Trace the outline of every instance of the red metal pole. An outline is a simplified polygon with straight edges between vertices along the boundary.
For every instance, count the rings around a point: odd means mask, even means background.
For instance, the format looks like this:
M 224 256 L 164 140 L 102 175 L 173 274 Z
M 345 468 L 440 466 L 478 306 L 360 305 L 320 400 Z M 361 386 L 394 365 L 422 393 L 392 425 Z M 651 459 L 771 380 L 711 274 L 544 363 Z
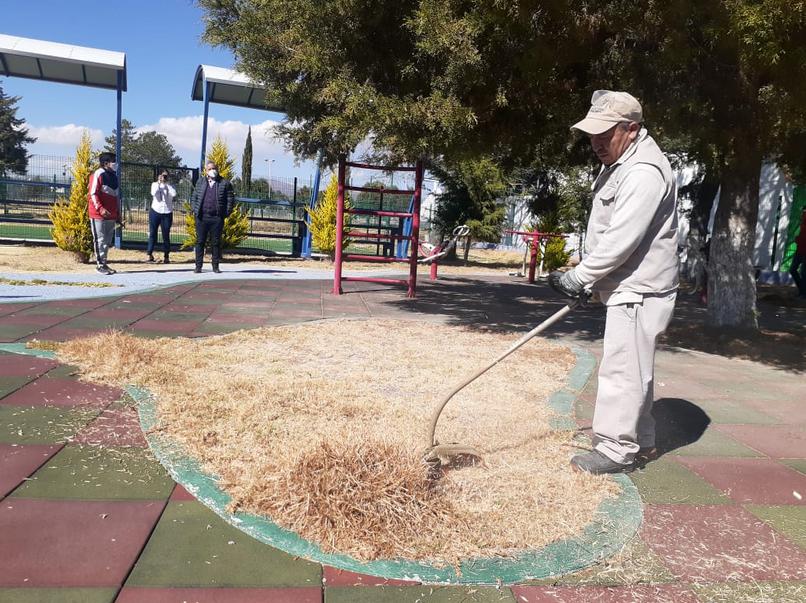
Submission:
M 410 265 L 409 286 L 407 297 L 412 298 L 416 297 L 417 261 L 419 246 L 420 212 L 421 196 L 421 192 L 423 177 L 423 164 L 422 160 L 418 160 L 415 165 L 415 182 L 412 215 L 412 226 L 410 244 Z
M 338 295 L 343 293 L 341 285 L 342 277 L 342 249 L 343 237 L 344 213 L 345 175 L 345 156 L 339 156 L 338 175 L 338 188 L 337 205 L 336 228 L 335 254 L 334 263 L 334 279 L 333 294 Z
M 430 280 L 437 280 L 438 262 L 438 260 L 436 260 L 431 263 L 430 270 Z
M 536 232 L 532 235 L 530 243 L 531 251 L 529 268 L 528 279 L 529 283 L 535 283 L 535 274 L 537 262 L 537 257 L 539 234 Z

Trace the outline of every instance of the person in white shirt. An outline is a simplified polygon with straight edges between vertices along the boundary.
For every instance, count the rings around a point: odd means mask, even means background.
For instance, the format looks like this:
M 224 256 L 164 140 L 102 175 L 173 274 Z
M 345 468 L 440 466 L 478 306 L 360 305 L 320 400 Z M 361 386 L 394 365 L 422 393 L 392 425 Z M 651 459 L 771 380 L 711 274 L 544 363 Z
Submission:
M 147 262 L 154 262 L 153 252 L 156 245 L 157 231 L 161 230 L 163 243 L 164 263 L 169 264 L 170 244 L 170 231 L 173 221 L 173 201 L 176 196 L 176 190 L 169 182 L 169 175 L 167 171 L 161 171 L 157 182 L 152 183 L 151 188 L 152 203 L 149 212 L 149 232 L 147 248 Z
M 606 321 L 593 424 L 593 451 L 572 457 L 571 463 L 577 469 L 597 474 L 628 471 L 657 455 L 654 420 L 652 416 L 655 344 L 657 337 L 666 329 L 672 317 L 678 285 L 676 182 L 669 162 L 643 126 L 642 106 L 629 93 L 601 90 L 594 92 L 587 117 L 571 127 L 588 135 L 602 167 L 593 185 L 594 197 L 585 240 L 585 256 L 575 268 L 566 272 L 554 271 L 549 276 L 549 285 L 556 291 L 573 299 L 589 288 L 606 305 Z

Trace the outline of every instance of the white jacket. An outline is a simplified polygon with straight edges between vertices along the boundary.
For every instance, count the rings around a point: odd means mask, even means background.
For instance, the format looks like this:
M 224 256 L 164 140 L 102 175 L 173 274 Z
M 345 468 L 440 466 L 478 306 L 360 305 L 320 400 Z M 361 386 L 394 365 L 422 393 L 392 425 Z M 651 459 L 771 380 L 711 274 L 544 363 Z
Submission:
M 162 214 L 172 213 L 173 209 L 172 203 L 176 195 L 176 190 L 171 185 L 166 183 L 154 182 L 151 186 L 152 203 L 151 208 L 156 212 Z
M 654 294 L 675 291 L 678 286 L 678 231 L 676 205 L 676 182 L 669 162 L 643 127 L 636 139 L 615 163 L 608 167 L 603 166 L 593 185 L 594 197 L 586 235 L 584 258 L 575 270 L 575 274 L 583 284 L 592 286 L 605 303 L 612 304 L 611 297 L 619 299 L 618 303 L 640 299 L 641 294 Z

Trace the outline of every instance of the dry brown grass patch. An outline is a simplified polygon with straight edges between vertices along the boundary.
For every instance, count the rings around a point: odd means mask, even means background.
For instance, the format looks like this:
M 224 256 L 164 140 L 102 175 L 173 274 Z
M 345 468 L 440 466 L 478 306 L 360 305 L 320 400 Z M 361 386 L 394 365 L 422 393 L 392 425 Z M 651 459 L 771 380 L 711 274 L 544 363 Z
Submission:
M 231 495 L 233 508 L 265 515 L 324 548 L 364 559 L 395 557 L 450 563 L 476 556 L 507 555 L 575 535 L 592 520 L 600 501 L 617 489 L 609 479 L 573 472 L 568 465 L 573 433 L 551 430 L 546 398 L 561 385 L 575 358 L 567 348 L 535 339 L 457 395 L 442 415 L 436 437 L 475 446 L 483 453 L 484 464 L 453 471 L 437 484 L 427 481 L 427 469 L 422 460 L 430 411 L 445 391 L 509 346 L 516 336 L 483 333 L 469 329 L 397 320 L 361 321 L 341 320 L 241 332 L 205 339 L 141 339 L 118 332 L 69 342 L 58 349 L 63 360 L 81 366 L 86 379 L 118 385 L 133 383 L 151 390 L 157 401 L 159 428 L 201 463 L 205 470 L 218 476 L 222 488 Z

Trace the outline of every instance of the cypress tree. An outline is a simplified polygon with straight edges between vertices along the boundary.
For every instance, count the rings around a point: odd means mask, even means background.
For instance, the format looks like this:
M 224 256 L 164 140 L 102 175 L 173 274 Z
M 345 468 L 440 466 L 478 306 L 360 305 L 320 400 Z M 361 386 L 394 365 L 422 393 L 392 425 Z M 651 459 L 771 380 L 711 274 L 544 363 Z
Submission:
M 251 131 L 251 126 L 249 126 L 242 158 L 242 179 L 243 194 L 247 194 L 251 189 L 251 181 L 252 169 L 253 153 Z

